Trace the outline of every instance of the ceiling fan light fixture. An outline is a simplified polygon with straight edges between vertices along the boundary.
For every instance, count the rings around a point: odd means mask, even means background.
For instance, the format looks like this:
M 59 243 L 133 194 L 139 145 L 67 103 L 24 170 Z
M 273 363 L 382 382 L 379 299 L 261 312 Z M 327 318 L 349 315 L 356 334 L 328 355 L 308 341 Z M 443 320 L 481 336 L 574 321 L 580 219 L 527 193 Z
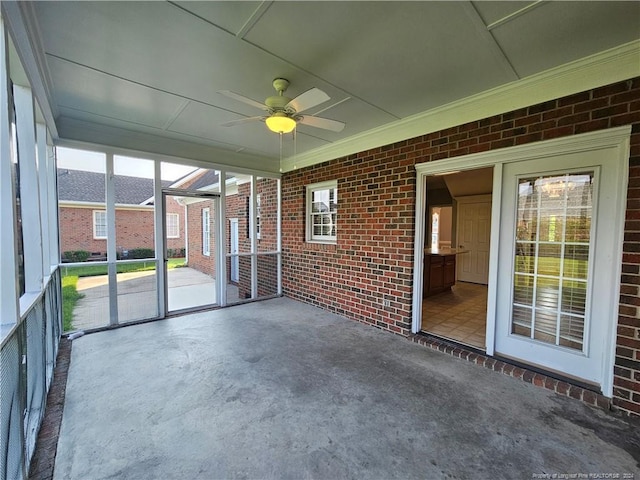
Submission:
M 288 116 L 283 112 L 276 112 L 265 120 L 268 128 L 272 131 L 276 133 L 289 133 L 294 129 L 296 125 L 296 121 L 292 118 Z

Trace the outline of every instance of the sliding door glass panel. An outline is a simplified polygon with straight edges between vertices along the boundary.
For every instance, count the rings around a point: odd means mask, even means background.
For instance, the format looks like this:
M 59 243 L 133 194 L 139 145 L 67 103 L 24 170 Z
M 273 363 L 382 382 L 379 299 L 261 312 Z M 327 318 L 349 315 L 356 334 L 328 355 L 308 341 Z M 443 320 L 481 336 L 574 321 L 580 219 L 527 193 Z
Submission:
M 515 264 L 511 332 L 542 342 L 579 350 L 583 349 L 588 276 L 591 242 L 594 172 L 582 172 L 520 179 L 518 183 L 517 224 L 515 247 Z
M 114 156 L 115 218 L 117 273 L 118 323 L 122 323 L 158 317 L 155 239 L 154 165 L 153 161 L 144 159 Z
M 102 153 L 57 147 L 56 151 L 59 219 L 60 254 L 63 264 L 61 270 L 62 278 L 64 331 L 91 329 L 109 325 L 109 291 L 106 260 L 107 245 L 106 200 L 106 156 Z

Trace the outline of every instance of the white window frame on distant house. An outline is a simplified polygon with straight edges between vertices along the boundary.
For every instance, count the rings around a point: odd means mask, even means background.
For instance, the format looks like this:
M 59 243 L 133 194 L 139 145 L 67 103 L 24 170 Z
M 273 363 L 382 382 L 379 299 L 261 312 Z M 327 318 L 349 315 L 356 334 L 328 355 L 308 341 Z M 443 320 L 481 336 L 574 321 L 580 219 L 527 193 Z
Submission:
M 202 254 L 205 256 L 210 256 L 210 210 L 208 207 L 202 209 Z
M 338 189 L 337 180 L 336 180 L 307 185 L 306 188 L 306 241 L 312 243 L 337 244 L 337 219 Z M 325 212 L 314 211 L 313 206 L 313 202 L 314 194 L 318 192 L 325 192 L 329 200 L 329 210 Z M 314 226 L 328 226 L 331 233 L 326 233 L 322 230 L 321 233 L 314 232 Z M 329 216 L 329 224 L 325 225 L 326 216 Z
M 103 240 L 107 239 L 107 212 L 104 210 L 93 210 L 93 239 Z M 98 222 L 98 217 L 100 216 L 104 217 L 102 222 Z M 102 232 L 99 232 L 99 228 L 102 228 Z M 98 234 L 103 232 L 103 234 Z
M 166 213 L 166 234 L 167 238 L 180 238 L 179 221 L 179 213 Z

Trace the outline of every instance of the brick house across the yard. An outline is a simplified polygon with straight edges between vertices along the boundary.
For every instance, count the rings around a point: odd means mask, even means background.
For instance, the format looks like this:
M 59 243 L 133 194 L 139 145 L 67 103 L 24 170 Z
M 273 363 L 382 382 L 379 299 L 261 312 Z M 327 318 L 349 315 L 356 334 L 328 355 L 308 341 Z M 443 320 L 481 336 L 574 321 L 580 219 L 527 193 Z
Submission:
M 60 247 L 64 261 L 82 261 L 85 257 L 89 260 L 106 260 L 107 253 L 107 230 L 105 200 L 105 175 L 101 173 L 63 168 L 59 168 L 57 172 L 59 195 Z M 115 187 L 117 254 L 120 259 L 144 256 L 148 256 L 154 248 L 154 224 L 153 179 L 115 175 Z M 167 246 L 170 256 L 182 256 L 185 246 L 184 229 L 184 217 L 185 207 L 172 200 L 168 200 L 166 209 L 167 217 Z M 164 181 L 165 186 L 171 182 Z
M 194 169 L 191 173 L 175 181 L 163 181 L 163 187 L 181 191 L 173 195 L 165 195 L 167 249 L 168 257 L 185 257 L 185 265 L 215 278 L 216 259 L 215 254 L 215 199 L 206 197 L 182 195 L 186 192 L 220 192 L 219 171 L 206 169 Z M 64 168 L 58 168 L 60 240 L 63 261 L 104 261 L 107 257 L 107 229 L 105 202 L 105 176 L 101 173 Z M 116 239 L 118 259 L 153 258 L 154 240 L 154 213 L 153 180 L 148 178 L 115 175 Z M 248 219 L 251 184 L 248 176 L 228 173 L 226 182 L 225 223 L 227 244 L 224 250 L 231 254 L 226 261 L 227 278 L 231 284 L 237 285 L 240 298 L 251 298 L 251 258 L 242 254 L 250 251 L 250 244 Z M 274 214 L 277 202 L 276 184 L 267 179 L 261 179 L 256 184 L 265 217 L 258 235 L 258 242 L 261 252 L 275 251 L 277 243 Z M 259 278 L 258 295 L 271 295 L 276 289 L 275 256 L 262 256 L 258 264 Z

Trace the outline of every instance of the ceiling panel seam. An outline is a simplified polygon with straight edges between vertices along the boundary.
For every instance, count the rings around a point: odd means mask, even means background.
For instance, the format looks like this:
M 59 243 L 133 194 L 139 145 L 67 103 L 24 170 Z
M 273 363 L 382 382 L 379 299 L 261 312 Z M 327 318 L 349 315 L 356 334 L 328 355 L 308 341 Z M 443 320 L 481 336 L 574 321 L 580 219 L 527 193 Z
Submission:
M 223 152 L 227 151 L 222 148 L 226 146 L 229 151 L 237 151 L 232 149 L 239 146 L 233 143 L 228 143 L 223 141 L 215 140 L 197 135 L 180 132 L 168 129 L 167 131 L 184 138 L 174 140 L 185 141 L 190 141 L 186 139 L 198 139 L 206 141 L 210 147 L 223 149 Z M 69 107 L 63 106 L 63 108 L 90 114 L 99 117 L 114 120 L 125 123 L 142 126 L 151 130 L 161 131 L 163 129 L 160 128 L 137 122 L 115 118 L 104 115 L 96 114 L 92 112 L 87 112 Z M 103 124 L 73 117 L 69 117 L 65 115 L 60 115 L 59 120 L 70 120 L 89 127 L 94 126 L 105 126 Z M 106 125 L 111 128 L 116 128 L 121 130 L 125 130 L 134 137 L 139 136 L 140 133 L 143 135 L 153 135 L 158 136 L 156 133 L 146 132 L 138 132 L 134 130 L 127 130 L 121 126 Z M 167 137 L 159 137 L 163 138 Z
M 270 1 L 264 0 L 258 7 L 244 24 L 241 28 L 236 34 L 237 37 L 243 39 L 249 32 L 254 26 L 262 17 L 270 7 L 274 1 Z
M 279 56 L 272 52 L 246 39 L 241 39 L 246 43 L 262 51 L 304 73 L 311 77 L 329 85 L 333 88 L 341 92 L 348 97 L 356 99 L 364 103 L 372 108 L 392 117 L 394 120 L 399 120 L 402 118 L 378 106 L 359 96 L 347 91 L 331 82 L 297 65 L 292 63 L 284 58 Z
M 171 126 L 174 122 L 189 104 L 189 100 L 179 106 L 171 117 L 162 127 L 158 127 L 148 124 L 102 114 L 61 104 L 59 106 L 60 108 L 82 113 L 91 115 L 97 117 L 115 121 L 121 123 L 140 126 L 159 131 L 166 131 L 183 137 L 200 139 L 210 143 L 212 142 L 217 144 L 240 149 L 236 151 L 246 150 L 246 147 L 239 145 L 199 135 L 190 134 L 171 129 Z M 297 131 L 297 134 L 316 139 L 329 145 L 333 142 L 309 133 Z M 79 122 L 85 122 L 85 120 L 73 117 L 67 117 L 65 114 L 60 117 L 71 118 Z
M 402 118 L 350 92 L 345 91 L 344 89 L 325 79 L 320 77 L 315 74 L 264 48 L 254 43 L 249 41 L 244 37 L 249 31 L 266 12 L 273 2 L 263 2 L 240 30 L 237 34 L 230 31 L 191 11 L 186 8 L 171 1 L 167 2 L 187 14 L 199 19 L 214 27 L 239 39 L 252 47 L 257 49 L 302 72 L 309 76 L 322 82 L 341 92 L 346 96 L 359 100 L 372 108 L 392 117 L 395 121 Z M 256 16 L 259 11 L 259 15 L 246 31 L 244 31 L 246 25 Z M 261 7 L 268 3 L 264 9 Z
M 207 19 L 172 1 L 168 1 L 167 3 L 180 10 L 187 14 L 197 18 L 202 21 L 214 27 L 231 35 L 235 36 L 235 33 L 218 25 Z
M 46 55 L 53 58 L 79 66 L 79 67 L 88 69 L 94 72 L 140 86 L 165 94 L 174 96 L 184 100 L 207 106 L 231 113 L 238 114 L 235 111 L 199 100 L 177 93 L 173 92 L 134 80 L 110 73 L 106 71 L 63 57 L 48 52 Z
M 191 102 L 188 100 L 184 100 L 176 109 L 174 112 L 165 123 L 163 126 L 163 130 L 168 130 L 175 121 L 181 114 Z
M 58 106 L 62 109 L 64 109 L 91 115 L 97 117 L 116 121 L 118 122 L 141 126 L 154 129 L 160 131 L 164 130 L 163 128 L 135 121 L 98 113 L 92 111 L 81 109 L 74 107 L 61 104 Z M 75 119 L 81 121 L 81 119 Z
M 539 7 L 543 4 L 548 2 L 548 0 L 536 0 L 535 2 L 531 3 L 520 9 L 502 18 L 487 25 L 487 29 L 490 31 L 517 18 L 522 15 L 529 12 L 535 8 Z
M 491 52 L 501 66 L 504 72 L 511 77 L 511 80 L 520 80 L 520 76 L 513 66 L 510 60 L 507 56 L 482 18 L 474 4 L 470 1 L 465 3 L 465 11 L 479 33 L 484 39 Z

